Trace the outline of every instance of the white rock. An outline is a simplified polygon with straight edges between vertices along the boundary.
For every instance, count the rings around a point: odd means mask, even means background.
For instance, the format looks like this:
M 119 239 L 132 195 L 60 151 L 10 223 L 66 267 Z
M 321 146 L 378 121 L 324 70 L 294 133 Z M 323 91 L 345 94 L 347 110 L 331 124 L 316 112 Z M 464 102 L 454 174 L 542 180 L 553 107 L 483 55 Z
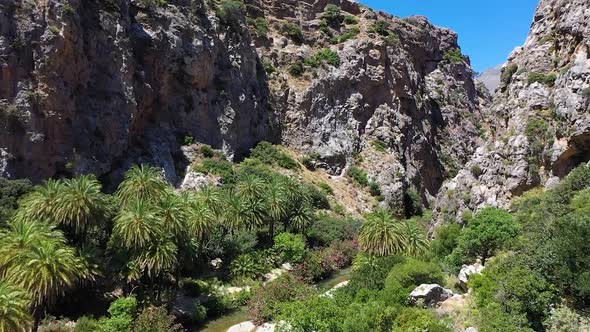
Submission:
M 463 265 L 463 266 L 459 273 L 458 278 L 462 286 L 466 287 L 470 277 L 475 274 L 481 274 L 484 269 L 484 266 L 479 263 L 474 263 L 476 264 L 468 265 Z
M 410 295 L 410 303 L 415 304 L 422 299 L 425 305 L 430 307 L 435 305 L 446 300 L 454 295 L 452 291 L 444 288 L 437 284 L 422 284 L 413 290 Z

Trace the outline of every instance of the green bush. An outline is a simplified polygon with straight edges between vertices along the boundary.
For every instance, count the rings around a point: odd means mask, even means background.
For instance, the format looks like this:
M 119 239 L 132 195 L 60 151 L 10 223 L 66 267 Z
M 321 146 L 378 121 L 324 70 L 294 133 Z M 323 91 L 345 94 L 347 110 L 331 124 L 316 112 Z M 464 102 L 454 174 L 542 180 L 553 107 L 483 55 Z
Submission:
M 302 76 L 305 70 L 304 69 L 303 62 L 299 61 L 297 61 L 288 66 L 288 73 L 295 77 L 299 77 Z
M 307 236 L 309 240 L 313 245 L 326 246 L 338 241 L 353 240 L 358 234 L 361 226 L 361 222 L 352 218 L 346 218 L 336 217 L 326 214 L 320 214 L 308 231 Z
M 11 218 L 18 205 L 17 203 L 19 199 L 29 193 L 33 190 L 33 186 L 29 180 L 11 180 L 0 177 L 0 228 L 4 222 Z
M 302 31 L 299 25 L 289 22 L 287 22 L 282 25 L 281 30 L 284 36 L 285 36 L 289 38 L 298 43 L 299 43 L 303 42 L 304 38 L 303 32 Z
M 276 72 L 276 69 L 271 61 L 264 61 L 262 62 L 263 68 L 264 70 L 267 75 L 271 75 Z
M 393 267 L 388 274 L 384 284 L 384 288 L 381 293 L 381 299 L 389 303 L 394 303 L 407 306 L 410 293 L 418 286 L 422 284 L 443 284 L 444 278 L 442 271 L 439 265 L 435 263 L 426 262 L 414 259 L 409 259 L 404 262 Z
M 327 195 L 334 195 L 334 191 L 330 185 L 324 182 L 320 182 L 319 184 L 318 182 L 318 187 Z
M 323 15 L 323 19 L 330 25 L 335 27 L 339 26 L 344 19 L 342 12 L 339 6 L 332 4 L 328 4 L 325 8 Z
M 208 145 L 204 145 L 199 148 L 199 152 L 206 158 L 212 158 L 217 155 L 216 154 L 214 150 Z
M 230 268 L 232 277 L 236 278 L 245 279 L 254 279 L 258 277 L 263 271 L 264 273 L 263 266 L 250 254 L 242 254 L 235 259 L 231 264 Z
M 247 23 L 252 27 L 253 27 L 256 32 L 257 36 L 266 38 L 268 33 L 269 29 L 268 21 L 263 17 L 259 17 L 254 19 L 253 18 L 249 18 L 247 19 Z
M 514 63 L 510 63 L 506 68 L 504 68 L 501 74 L 501 82 L 507 85 L 511 82 L 513 76 L 518 70 L 518 65 Z
M 547 74 L 536 72 L 530 72 L 528 76 L 528 83 L 529 85 L 533 83 L 538 82 L 549 86 L 553 86 L 557 78 L 556 74 L 555 73 L 551 73 Z
M 193 317 L 193 321 L 197 322 L 201 322 L 205 320 L 207 317 L 207 308 L 201 304 L 199 302 L 196 306 L 196 309 Z
M 86 316 L 82 316 L 76 321 L 76 325 L 74 331 L 75 332 L 94 332 L 98 331 L 99 327 L 98 321 L 95 319 L 91 317 Z
M 325 48 L 316 52 L 312 57 L 305 60 L 304 63 L 306 65 L 313 68 L 317 68 L 323 64 L 328 64 L 336 67 L 340 67 L 340 59 L 337 52 L 327 48 Z
M 356 166 L 351 166 L 347 171 L 347 175 L 357 183 L 365 187 L 369 185 L 369 183 L 368 176 L 366 171 Z
M 369 191 L 371 195 L 377 197 L 377 196 L 381 196 L 381 189 L 379 183 L 378 183 L 374 181 L 369 181 L 368 188 L 369 186 Z
M 443 56 L 445 60 L 446 60 L 453 64 L 463 63 L 464 61 L 464 57 L 460 49 L 456 48 L 456 49 L 449 50 L 445 52 Z
M 166 0 L 138 0 L 138 2 L 145 6 L 163 6 L 167 4 L 169 2 Z
M 201 164 L 194 167 L 194 171 L 206 174 L 214 174 L 219 176 L 225 179 L 232 177 L 234 174 L 234 167 L 232 163 L 226 160 L 217 160 L 208 158 L 203 160 Z
M 183 331 L 181 324 L 175 324 L 175 318 L 173 315 L 169 315 L 167 311 L 164 307 L 147 307 L 139 314 L 133 325 L 133 332 L 170 332 Z
M 273 248 L 276 252 L 280 254 L 282 258 L 285 262 L 296 263 L 301 263 L 303 260 L 307 251 L 305 242 L 303 236 L 299 234 L 281 233 L 274 238 L 274 244 Z
M 374 149 L 380 152 L 387 152 L 388 148 L 387 143 L 386 143 L 383 141 L 377 139 L 370 142 Z
M 412 189 L 408 189 L 405 194 L 404 199 L 405 212 L 405 216 L 409 218 L 415 216 L 421 216 L 423 213 L 423 209 L 422 198 L 420 194 L 416 190 Z
M 483 171 L 480 166 L 476 164 L 471 167 L 470 170 L 472 174 L 475 178 L 479 178 L 482 175 Z
M 461 233 L 461 226 L 456 223 L 447 225 L 441 226 L 436 230 L 436 235 L 435 239 L 431 243 L 432 252 L 438 257 L 442 259 L 451 254 L 454 249 L 458 243 L 458 238 Z
M 292 170 L 296 170 L 300 169 L 299 164 L 276 146 L 264 141 L 259 143 L 256 147 L 251 150 L 251 157 L 261 161 L 263 163 L 269 165 L 277 165 L 284 168 Z
M 244 6 L 242 2 L 238 0 L 222 0 L 217 9 L 216 13 L 222 23 L 231 26 L 237 26 L 241 20 L 243 7 Z
M 275 319 L 281 313 L 283 304 L 291 302 L 304 300 L 313 294 L 313 290 L 303 282 L 288 274 L 286 274 L 254 291 L 252 298 L 248 301 L 247 308 L 249 314 L 249 318 L 256 324 L 260 324 Z
M 389 29 L 389 22 L 385 21 L 378 21 L 369 28 L 369 32 L 377 33 L 383 36 L 388 37 L 391 32 Z
M 351 15 L 346 15 L 344 18 L 344 23 L 347 24 L 358 24 L 359 20 L 355 17 Z
M 336 44 L 343 43 L 355 37 L 359 34 L 360 34 L 360 30 L 357 28 L 353 28 L 338 36 L 335 36 L 330 39 L 330 43 L 332 44 Z
M 440 321 L 432 311 L 418 308 L 404 308 L 399 314 L 395 320 L 393 331 L 394 332 L 423 331 L 424 332 L 452 332 L 452 330 L 445 325 L 443 321 Z
M 583 97 L 590 98 L 590 87 L 589 87 L 582 89 L 581 93 Z

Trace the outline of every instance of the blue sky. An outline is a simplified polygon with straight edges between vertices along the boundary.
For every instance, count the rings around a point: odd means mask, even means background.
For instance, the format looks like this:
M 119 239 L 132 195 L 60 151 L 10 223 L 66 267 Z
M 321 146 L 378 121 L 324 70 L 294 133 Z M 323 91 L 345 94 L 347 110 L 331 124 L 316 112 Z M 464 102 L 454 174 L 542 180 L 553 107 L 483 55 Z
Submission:
M 459 43 L 464 53 L 470 56 L 474 69 L 480 72 L 499 64 L 504 63 L 507 57 L 515 47 L 524 44 L 531 25 L 538 0 L 358 0 L 363 4 L 376 9 L 388 12 L 401 17 L 416 15 L 423 15 L 436 25 L 450 28 L 459 33 Z

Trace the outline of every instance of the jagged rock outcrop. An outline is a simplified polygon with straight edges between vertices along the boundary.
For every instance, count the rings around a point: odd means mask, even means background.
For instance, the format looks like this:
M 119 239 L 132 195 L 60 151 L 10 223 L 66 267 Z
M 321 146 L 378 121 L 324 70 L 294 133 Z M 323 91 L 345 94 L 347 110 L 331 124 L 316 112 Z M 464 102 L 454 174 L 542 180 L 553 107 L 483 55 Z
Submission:
M 429 203 L 447 177 L 454 175 L 478 145 L 482 107 L 489 97 L 474 84 L 468 58 L 461 54 L 454 31 L 433 26 L 424 17 L 399 18 L 370 9 L 351 0 L 246 0 L 241 10 L 228 1 L 170 0 L 164 3 L 146 0 L 43 0 L 1 0 L 0 5 L 0 118 L 3 130 L 0 134 L 0 172 L 5 177 L 26 177 L 38 180 L 49 177 L 93 172 L 114 185 L 131 163 L 149 163 L 163 168 L 169 181 L 179 183 L 188 163 L 181 149 L 185 136 L 225 151 L 229 158 L 240 158 L 261 139 L 283 144 L 317 159 L 317 165 L 339 175 L 356 160 L 380 186 L 386 205 L 400 209 L 407 205 L 407 191 L 412 188 Z M 364 153 L 369 160 L 388 159 L 387 165 L 358 161 Z M 373 154 L 372 141 L 382 142 L 380 154 Z M 330 5 L 336 5 L 341 10 L 329 17 Z
M 453 180 L 445 184 L 438 195 L 435 214 L 437 222 L 460 220 L 465 210 L 477 210 L 485 206 L 507 207 L 512 198 L 531 188 L 545 185 L 550 186 L 566 175 L 576 166 L 590 160 L 590 2 L 583 0 L 542 0 L 537 8 L 530 34 L 524 46 L 516 49 L 510 56 L 502 71 L 502 81 L 492 106 L 488 112 L 488 128 L 486 144 L 478 148 L 471 159 Z
M 410 295 L 410 303 L 415 304 L 420 303 L 429 307 L 432 307 L 450 298 L 454 295 L 452 291 L 441 286 L 437 284 L 421 284 L 412 291 Z
M 281 114 L 283 143 L 304 153 L 316 156 L 317 162 L 333 174 L 338 174 L 355 162 L 368 171 L 370 178 L 379 183 L 386 206 L 402 209 L 408 197 L 403 194 L 413 187 L 427 200 L 436 194 L 444 180 L 454 173 L 474 150 L 479 141 L 477 123 L 480 118 L 480 111 L 487 97 L 474 83 L 468 58 L 458 55 L 452 58 L 448 55 L 458 51 L 457 36 L 452 30 L 435 27 L 422 17 L 402 19 L 376 11 L 349 0 L 335 1 L 320 0 L 290 1 L 267 0 L 249 2 L 261 9 L 257 16 L 267 18 L 270 28 L 267 38 L 255 38 L 258 52 L 263 60 L 277 70 L 269 81 L 275 109 Z M 289 73 L 289 67 L 295 63 L 304 63 L 321 49 L 330 49 L 338 54 L 340 61 L 338 66 L 324 65 L 314 68 L 306 68 L 300 78 Z M 330 4 L 336 4 L 342 9 L 341 18 L 354 17 L 354 20 L 330 22 L 326 10 Z M 295 40 L 285 35 L 283 29 L 287 23 L 302 27 L 302 36 Z M 381 153 L 371 153 L 371 143 L 376 140 L 383 143 Z M 354 33 L 352 38 L 342 40 L 348 33 Z M 360 155 L 364 162 L 355 157 Z

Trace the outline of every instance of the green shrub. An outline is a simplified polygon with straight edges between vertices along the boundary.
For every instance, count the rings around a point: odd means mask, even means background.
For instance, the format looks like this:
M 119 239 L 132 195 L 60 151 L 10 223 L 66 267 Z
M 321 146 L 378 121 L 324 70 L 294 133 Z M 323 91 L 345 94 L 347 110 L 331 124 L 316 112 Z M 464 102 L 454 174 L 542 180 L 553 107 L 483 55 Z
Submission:
M 138 2 L 145 6 L 163 6 L 167 4 L 169 2 L 166 0 L 138 0 Z
M 258 277 L 263 272 L 263 266 L 250 254 L 242 254 L 235 259 L 231 264 L 230 270 L 232 277 L 236 278 L 247 279 L 254 279 Z
M 371 195 L 376 197 L 381 195 L 381 189 L 379 183 L 378 183 L 374 181 L 369 181 L 368 188 L 369 186 L 369 191 Z
M 173 315 L 169 315 L 167 311 L 164 307 L 147 307 L 139 314 L 133 326 L 133 332 L 170 332 L 183 331 L 181 324 L 175 324 L 175 318 Z
M 18 206 L 17 202 L 22 197 L 29 193 L 33 190 L 33 186 L 29 180 L 11 180 L 0 177 L 0 228 L 2 223 L 10 219 Z
M 219 176 L 225 179 L 232 177 L 234 174 L 234 168 L 232 163 L 226 160 L 217 160 L 208 158 L 203 160 L 201 164 L 193 168 L 196 171 L 205 174 L 214 174 Z
M 75 332 L 95 332 L 98 330 L 99 326 L 98 321 L 95 319 L 91 317 L 86 316 L 82 316 L 76 321 L 76 325 L 74 331 Z
M 201 322 L 205 320 L 207 317 L 207 308 L 201 304 L 199 302 L 196 306 L 196 309 L 193 317 L 193 321 L 197 322 Z
M 76 13 L 75 9 L 68 3 L 65 3 L 62 8 L 63 8 L 63 12 L 68 15 L 75 15 Z
M 217 9 L 216 13 L 222 23 L 231 26 L 237 26 L 241 20 L 243 7 L 244 6 L 242 2 L 237 0 L 222 0 Z
M 320 182 L 318 185 L 318 186 L 325 194 L 329 195 L 333 195 L 334 193 L 334 192 L 331 186 L 328 184 L 324 182 Z
M 216 154 L 214 150 L 208 145 L 204 145 L 199 148 L 199 152 L 206 158 L 212 158 L 217 155 Z
M 307 250 L 303 236 L 299 234 L 285 233 L 281 233 L 274 238 L 274 244 L 273 249 L 280 254 L 282 258 L 285 262 L 296 263 L 301 263 L 304 257 Z
M 344 23 L 347 24 L 358 24 L 359 20 L 355 17 L 351 15 L 346 15 L 344 18 Z
M 194 137 L 190 136 L 186 135 L 188 136 L 184 136 L 183 141 L 183 145 L 187 145 L 186 146 L 194 144 Z
M 510 63 L 507 67 L 504 68 L 501 74 L 501 82 L 507 85 L 511 82 L 513 76 L 518 70 L 518 65 L 514 63 Z
M 247 23 L 255 29 L 256 33 L 257 36 L 266 38 L 268 33 L 269 29 L 268 21 L 263 17 L 259 17 L 254 19 L 253 18 L 249 18 L 247 19 Z
M 590 98 L 590 87 L 588 87 L 583 89 L 582 90 L 582 96 L 587 97 L 585 98 Z
M 480 166 L 476 164 L 471 167 L 470 170 L 472 174 L 475 178 L 479 178 L 482 175 L 483 171 Z
M 320 214 L 311 226 L 307 234 L 309 240 L 311 245 L 324 246 L 330 245 L 332 243 L 340 241 L 351 240 L 357 237 L 360 229 L 361 222 L 355 219 L 349 217 L 347 218 L 336 217 L 326 214 Z
M 299 164 L 276 146 L 264 141 L 258 144 L 255 148 L 251 149 L 251 157 L 261 161 L 263 163 L 269 165 L 277 165 L 284 168 L 292 170 L 296 170 L 300 169 Z
M 332 4 L 328 4 L 325 8 L 323 15 L 323 18 L 329 25 L 337 27 L 344 19 L 340 7 L 336 5 Z
M 553 86 L 557 78 L 556 74 L 555 73 L 551 73 L 547 74 L 536 72 L 530 72 L 528 76 L 528 83 L 529 85 L 533 83 L 538 82 L 549 86 Z
M 277 317 L 281 312 L 281 308 L 285 303 L 289 303 L 295 301 L 302 301 L 313 294 L 313 290 L 303 282 L 288 274 L 287 274 L 267 284 L 254 291 L 252 298 L 248 301 L 247 308 L 249 314 L 249 318 L 256 324 L 260 324 L 264 322 L 271 321 Z
M 432 252 L 439 258 L 443 258 L 451 254 L 454 249 L 458 243 L 458 238 L 461 232 L 461 226 L 456 223 L 447 225 L 441 226 L 437 229 L 435 239 L 431 243 Z
M 368 176 L 366 171 L 356 166 L 351 166 L 347 171 L 347 175 L 357 183 L 365 187 L 369 185 L 369 183 Z
M 427 332 L 451 332 L 452 330 L 445 325 L 443 321 L 439 320 L 433 312 L 429 310 L 417 308 L 405 308 L 400 313 L 395 320 L 393 332 L 422 331 Z
M 383 141 L 377 139 L 372 141 L 371 140 L 371 144 L 377 151 L 382 152 L 387 152 L 388 146 L 386 145 L 388 144 Z
M 371 32 L 379 34 L 386 37 L 389 36 L 390 32 L 389 27 L 389 22 L 385 21 L 378 21 L 369 28 L 369 32 Z
M 352 39 L 359 34 L 360 34 L 360 30 L 357 28 L 353 28 L 338 36 L 335 36 L 330 39 L 331 44 L 336 44 L 343 43 L 351 39 Z
M 289 38 L 298 43 L 299 43 L 303 42 L 304 38 L 303 32 L 302 31 L 299 25 L 289 22 L 287 22 L 282 25 L 281 30 L 284 36 L 288 37 Z
M 423 214 L 423 210 L 422 197 L 415 189 L 410 189 L 405 192 L 404 198 L 404 208 L 405 216 L 409 218 L 415 216 L 419 216 Z
M 267 75 L 271 75 L 276 72 L 276 69 L 271 61 L 268 61 L 266 60 L 262 62 L 263 68 L 265 72 Z
M 300 77 L 303 75 L 304 71 L 304 69 L 303 62 L 299 61 L 297 61 L 288 66 L 288 73 L 295 77 Z
M 316 52 L 312 57 L 307 59 L 304 61 L 305 65 L 309 66 L 313 68 L 316 68 L 325 63 L 336 67 L 340 67 L 340 59 L 337 52 L 330 50 L 332 49 L 325 48 Z
M 456 49 L 449 50 L 445 52 L 443 56 L 445 60 L 446 60 L 453 64 L 463 63 L 464 61 L 464 57 L 460 49 L 456 48 Z

